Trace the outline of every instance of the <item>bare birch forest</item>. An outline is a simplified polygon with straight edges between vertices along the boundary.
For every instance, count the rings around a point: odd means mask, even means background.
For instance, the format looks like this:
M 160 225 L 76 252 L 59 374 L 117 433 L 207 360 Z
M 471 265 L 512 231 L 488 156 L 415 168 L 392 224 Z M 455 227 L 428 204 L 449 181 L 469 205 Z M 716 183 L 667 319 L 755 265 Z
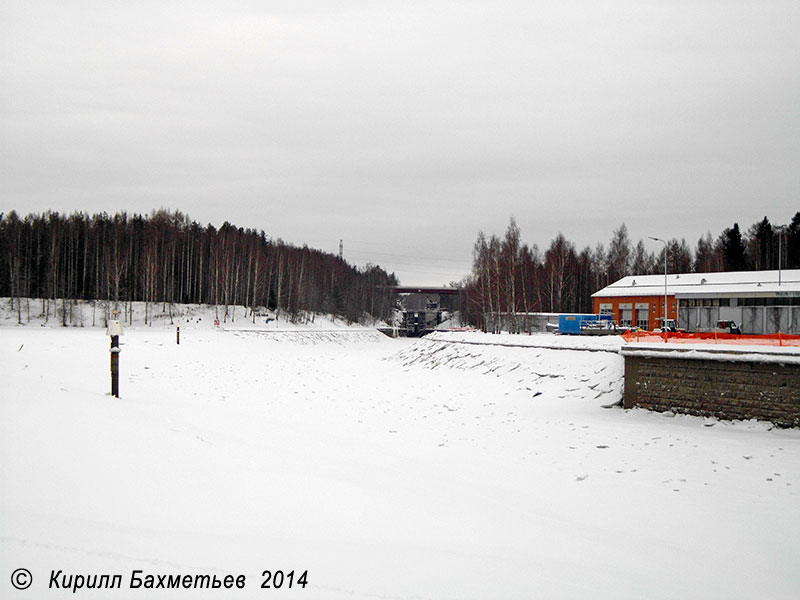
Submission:
M 269 308 L 291 319 L 313 318 L 313 313 L 328 313 L 356 323 L 389 318 L 393 308 L 391 286 L 397 283 L 395 276 L 374 265 L 359 269 L 331 253 L 268 238 L 264 232 L 236 227 L 226 222 L 218 229 L 211 225 L 202 226 L 179 211 L 170 212 L 162 209 L 147 216 L 119 213 L 114 215 L 74 213 L 68 216 L 50 212 L 19 217 L 15 212 L 0 216 L 0 297 L 11 297 L 21 315 L 19 298 L 42 298 L 42 310 L 50 312 L 51 301 L 106 300 L 118 306 L 128 302 L 145 302 L 146 310 L 169 310 L 172 303 L 216 304 L 220 320 L 235 317 L 227 308 L 234 305 L 247 306 L 249 319 Z M 57 311 L 66 324 L 67 310 Z

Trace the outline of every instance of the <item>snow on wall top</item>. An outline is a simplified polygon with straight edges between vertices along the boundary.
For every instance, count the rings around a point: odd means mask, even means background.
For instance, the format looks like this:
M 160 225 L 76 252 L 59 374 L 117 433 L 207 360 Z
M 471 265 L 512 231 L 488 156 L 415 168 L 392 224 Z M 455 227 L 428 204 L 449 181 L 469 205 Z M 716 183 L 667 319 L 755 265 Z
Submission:
M 781 364 L 800 364 L 800 349 L 779 347 L 736 347 L 726 346 L 724 349 L 717 345 L 709 344 L 700 344 L 689 347 L 667 344 L 644 344 L 623 346 L 620 353 L 624 356 L 639 356 L 647 358 L 668 358 L 723 361 L 728 362 L 751 362 Z

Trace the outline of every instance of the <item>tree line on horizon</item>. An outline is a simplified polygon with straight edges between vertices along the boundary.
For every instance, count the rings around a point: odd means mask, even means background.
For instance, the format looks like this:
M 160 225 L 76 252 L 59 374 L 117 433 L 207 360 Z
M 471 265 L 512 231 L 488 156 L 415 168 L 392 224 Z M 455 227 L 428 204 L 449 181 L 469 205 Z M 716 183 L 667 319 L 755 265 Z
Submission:
M 669 273 L 769 270 L 780 268 L 800 269 L 800 212 L 796 212 L 789 224 L 774 227 L 766 216 L 743 233 L 736 222 L 715 238 L 708 232 L 700 238 L 692 250 L 684 238 L 666 240 L 659 253 L 648 251 L 642 239 L 633 245 L 624 222 L 614 231 L 607 247 L 602 243 L 580 250 L 560 232 L 543 253 L 536 244 L 522 243 L 520 231 L 513 216 L 503 237 L 479 233 L 473 248 L 473 265 L 471 274 L 462 281 L 462 309 L 466 323 L 485 328 L 484 315 L 488 313 L 509 313 L 513 319 L 517 314 L 540 312 L 593 313 L 591 294 L 628 275 L 643 275 L 664 273 L 664 251 Z
M 264 308 L 296 320 L 324 312 L 356 323 L 374 319 L 390 321 L 394 305 L 391 286 L 399 285 L 396 276 L 371 263 L 360 270 L 336 255 L 270 238 L 262 231 L 238 228 L 226 222 L 218 229 L 210 224 L 204 227 L 180 212 L 162 209 L 147 215 L 73 213 L 69 216 L 51 212 L 20 218 L 14 211 L 0 215 L 0 297 L 11 297 L 22 322 L 21 298 L 37 298 L 63 302 L 58 317 L 67 324 L 67 300 L 103 300 L 117 304 L 145 302 L 145 322 L 152 318 L 152 306 L 160 302 L 165 312 L 174 304 L 214 304 L 224 321 L 232 304 L 246 306 L 252 318 Z M 513 216 L 503 237 L 479 233 L 473 249 L 473 271 L 456 286 L 462 287 L 461 306 L 465 322 L 484 327 L 484 313 L 592 312 L 591 294 L 627 275 L 643 275 L 663 272 L 664 248 L 658 253 L 648 251 L 642 239 L 633 245 L 624 223 L 614 231 L 607 247 L 602 243 L 580 250 L 560 232 L 545 251 L 524 242 Z M 676 273 L 777 269 L 780 256 L 782 269 L 800 268 L 800 211 L 786 225 L 774 227 L 766 216 L 743 233 L 736 222 L 714 239 L 709 231 L 691 249 L 684 239 L 666 240 L 667 270 Z M 50 302 L 42 302 L 45 319 L 49 318 Z
M 14 211 L 0 215 L 0 297 L 10 297 L 22 323 L 21 298 L 63 301 L 57 318 L 67 325 L 68 300 L 106 300 L 116 306 L 134 302 L 145 302 L 145 322 L 151 319 L 155 305 L 162 302 L 162 310 L 171 310 L 172 304 L 215 304 L 220 319 L 234 318 L 227 309 L 234 305 L 246 306 L 252 319 L 265 308 L 294 319 L 313 318 L 313 313 L 326 313 L 357 323 L 372 319 L 389 320 L 394 307 L 391 286 L 397 285 L 396 277 L 377 266 L 354 267 L 335 254 L 270 238 L 262 231 L 236 227 L 227 222 L 218 228 L 200 225 L 181 212 L 162 209 L 147 215 L 73 213 L 69 216 L 51 212 L 20 217 Z M 45 320 L 50 319 L 50 302 L 42 301 Z

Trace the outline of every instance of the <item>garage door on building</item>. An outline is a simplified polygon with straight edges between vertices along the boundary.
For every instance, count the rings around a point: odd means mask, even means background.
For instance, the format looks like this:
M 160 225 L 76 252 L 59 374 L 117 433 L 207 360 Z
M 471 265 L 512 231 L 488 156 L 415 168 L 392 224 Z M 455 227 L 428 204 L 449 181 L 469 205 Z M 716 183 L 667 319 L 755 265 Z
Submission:
M 649 304 L 645 302 L 646 303 L 636 303 L 635 307 L 636 313 L 636 326 L 641 329 L 645 330 L 649 330 Z
M 620 313 L 620 325 L 627 327 L 631 327 L 633 324 L 633 303 L 619 303 Z

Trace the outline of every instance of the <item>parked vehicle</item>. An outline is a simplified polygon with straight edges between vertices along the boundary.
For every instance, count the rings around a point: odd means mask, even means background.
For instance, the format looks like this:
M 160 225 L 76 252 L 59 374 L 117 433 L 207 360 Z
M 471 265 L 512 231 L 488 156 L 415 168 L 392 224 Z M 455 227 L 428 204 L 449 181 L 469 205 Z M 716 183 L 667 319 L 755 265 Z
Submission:
M 666 321 L 666 331 L 671 332 L 678 332 L 677 324 L 675 319 L 671 319 L 667 318 Z M 654 329 L 653 331 L 657 333 L 662 333 L 664 330 L 664 321 L 666 320 L 662 317 L 656 320 L 661 321 L 661 326 Z
M 716 324 L 715 331 L 740 335 L 742 334 L 740 327 L 732 320 L 719 320 Z

